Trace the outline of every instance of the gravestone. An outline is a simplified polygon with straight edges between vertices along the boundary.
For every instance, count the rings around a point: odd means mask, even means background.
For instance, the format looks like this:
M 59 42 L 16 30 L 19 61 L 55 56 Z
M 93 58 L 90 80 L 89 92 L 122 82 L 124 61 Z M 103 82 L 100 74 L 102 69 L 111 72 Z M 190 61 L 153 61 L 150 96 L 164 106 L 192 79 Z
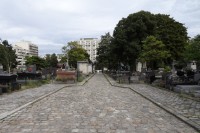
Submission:
M 189 68 L 194 71 L 198 70 L 197 69 L 196 61 L 192 61 L 187 64 L 188 68 Z
M 188 94 L 193 96 L 196 97 L 200 98 L 200 86 L 196 85 L 176 85 L 178 86 L 174 87 L 174 91 L 178 93 Z
M 36 65 L 29 65 L 27 68 L 27 72 L 30 73 L 36 73 Z

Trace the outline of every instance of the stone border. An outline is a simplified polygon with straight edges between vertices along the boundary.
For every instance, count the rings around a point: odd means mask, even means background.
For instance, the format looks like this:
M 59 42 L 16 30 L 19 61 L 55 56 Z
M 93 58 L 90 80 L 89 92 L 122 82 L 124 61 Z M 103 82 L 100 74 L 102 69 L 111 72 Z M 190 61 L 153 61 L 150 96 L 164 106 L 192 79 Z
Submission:
M 193 128 L 197 131 L 200 132 L 200 125 L 197 124 L 192 121 L 184 116 L 176 112 L 172 109 L 169 107 L 167 107 L 160 103 L 156 101 L 151 98 L 147 97 L 139 92 L 135 90 L 130 87 L 125 87 L 117 85 L 116 85 L 108 79 L 108 75 L 106 74 L 104 74 L 104 76 L 110 84 L 112 86 L 116 87 L 129 89 L 136 93 L 137 94 L 141 96 L 147 100 L 151 102 L 157 106 L 163 109 L 164 110 L 177 118 L 188 125 Z
M 65 86 L 57 90 L 44 95 L 39 97 L 39 98 L 36 99 L 21 106 L 11 111 L 0 114 L 0 120 L 2 120 L 18 111 L 23 109 L 30 105 L 31 105 L 49 96 L 67 87 L 80 86 L 82 86 L 86 84 L 95 74 L 93 74 L 87 78 L 80 83 L 78 84 L 73 84 Z

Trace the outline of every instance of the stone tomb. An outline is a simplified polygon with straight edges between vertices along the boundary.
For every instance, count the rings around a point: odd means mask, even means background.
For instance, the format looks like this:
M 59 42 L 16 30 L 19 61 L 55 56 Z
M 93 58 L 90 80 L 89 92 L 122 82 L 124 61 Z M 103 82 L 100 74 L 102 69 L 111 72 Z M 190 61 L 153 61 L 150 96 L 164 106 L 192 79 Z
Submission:
M 69 81 L 74 81 L 75 84 L 76 78 L 76 71 L 67 71 L 59 69 L 59 71 L 58 69 L 56 73 L 57 77 L 56 75 L 56 81 L 68 82 Z

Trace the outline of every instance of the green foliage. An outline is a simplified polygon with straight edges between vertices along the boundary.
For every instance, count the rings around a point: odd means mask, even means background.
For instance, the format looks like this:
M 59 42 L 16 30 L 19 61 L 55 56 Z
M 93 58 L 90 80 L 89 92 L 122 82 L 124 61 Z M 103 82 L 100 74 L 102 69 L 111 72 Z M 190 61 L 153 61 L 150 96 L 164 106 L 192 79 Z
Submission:
M 171 56 L 169 59 L 169 60 L 171 64 L 172 60 L 179 60 L 181 57 L 182 59 L 183 54 L 182 54 L 185 50 L 185 45 L 186 47 L 189 38 L 188 38 L 187 34 L 187 30 L 184 24 L 180 23 L 176 21 L 168 15 L 161 14 L 157 14 L 155 15 L 157 24 L 156 31 L 154 32 L 156 32 L 155 36 L 165 44 L 166 49 L 170 52 Z
M 110 46 L 112 37 L 111 37 L 110 33 L 106 33 L 106 34 L 101 36 L 101 40 L 99 44 L 99 47 L 97 49 L 97 56 L 96 69 L 103 69 L 103 67 L 107 67 L 107 68 L 111 67 L 111 62 L 115 60 L 112 58 L 111 60 L 110 50 Z
M 149 12 L 140 11 L 140 12 L 134 14 L 130 14 L 127 18 L 122 18 L 124 19 L 120 20 L 115 29 L 113 35 L 114 38 L 112 42 L 112 46 L 111 46 L 113 54 L 111 55 L 115 55 L 118 60 L 118 63 L 124 63 L 122 64 L 131 66 L 131 69 L 135 69 L 135 64 L 139 54 L 142 48 L 142 41 L 148 36 L 154 34 L 156 25 L 155 19 L 154 15 L 153 15 Z
M 27 83 L 22 85 L 22 90 L 26 89 L 35 88 L 41 86 L 45 84 L 47 84 L 51 81 L 47 80 L 41 80 L 37 81 L 27 81 Z
M 192 61 L 194 60 L 200 62 L 200 35 L 195 36 L 193 39 L 192 38 L 189 42 L 189 44 L 190 45 L 186 46 L 186 50 L 184 54 L 185 59 L 188 61 Z
M 168 66 L 165 66 L 164 68 L 164 72 L 170 72 L 171 70 L 172 69 Z
M 71 48 L 73 49 L 69 50 L 68 54 L 69 60 L 69 65 L 75 68 L 77 68 L 77 61 L 80 61 L 89 60 L 89 55 L 85 49 L 81 48 Z
M 50 63 L 51 59 L 51 55 L 50 54 L 46 54 L 45 65 L 45 67 L 50 67 L 52 65 Z
M 77 81 L 80 82 L 82 82 L 85 78 L 86 77 L 82 74 L 79 74 Z
M 57 57 L 55 53 L 54 52 L 51 56 L 51 58 L 50 63 L 51 67 L 57 67 L 57 63 L 58 63 Z
M 46 55 L 46 60 L 45 58 L 46 62 L 45 67 L 57 67 L 57 63 L 58 63 L 57 57 L 55 53 L 51 54 L 53 55 L 47 54 Z
M 165 46 L 162 42 L 162 41 L 157 40 L 154 36 L 150 36 L 146 38 L 143 42 L 143 50 L 141 52 L 139 56 L 139 60 L 143 62 L 147 62 L 149 64 L 159 64 L 157 65 L 159 66 L 151 66 L 153 65 L 149 66 L 152 68 L 157 67 L 162 67 L 160 66 L 158 65 L 164 65 L 162 63 L 162 62 L 171 56 L 169 50 L 168 52 L 165 48 Z
M 187 35 L 187 31 L 183 24 L 176 21 L 168 15 L 160 14 L 152 14 L 149 12 L 141 11 L 133 14 L 131 14 L 126 18 L 121 19 L 115 28 L 113 35 L 113 40 L 111 44 L 111 48 L 110 50 L 112 54 L 111 55 L 119 61 L 115 63 L 122 63 L 125 65 L 129 65 L 133 70 L 134 68 L 137 60 L 141 52 L 143 47 L 143 43 L 142 43 L 146 38 L 148 36 L 154 36 L 159 39 L 158 40 L 162 41 L 165 47 L 165 50 L 169 52 L 171 56 L 169 56 L 167 60 L 166 58 L 165 64 L 169 64 L 173 61 L 172 60 L 181 58 L 184 51 L 187 44 L 188 39 Z
M 89 55 L 86 50 L 81 47 L 77 42 L 69 42 L 67 46 L 65 46 L 62 48 L 63 52 L 67 54 L 68 56 L 69 65 L 75 68 L 77 68 L 77 61 L 83 61 L 88 60 L 89 62 Z
M 0 63 L 3 65 L 4 69 L 5 70 L 6 70 L 10 71 L 11 69 L 16 67 L 17 63 L 16 59 L 17 57 L 14 50 L 12 49 L 12 45 L 7 42 L 9 41 L 5 40 L 1 43 L 3 44 L 0 44 Z
M 7 54 L 6 49 L 3 45 L 0 44 L 0 64 L 2 64 L 5 71 L 6 69 L 7 71 L 8 65 L 8 59 L 6 58 Z
M 67 58 L 68 57 L 64 56 L 62 57 L 61 58 L 60 63 L 64 63 L 67 62 Z
M 36 65 L 36 69 L 38 70 L 42 70 L 40 69 L 45 68 L 46 64 L 45 59 L 41 58 L 37 56 L 33 56 L 31 57 L 26 57 L 26 63 L 24 64 L 29 65 Z

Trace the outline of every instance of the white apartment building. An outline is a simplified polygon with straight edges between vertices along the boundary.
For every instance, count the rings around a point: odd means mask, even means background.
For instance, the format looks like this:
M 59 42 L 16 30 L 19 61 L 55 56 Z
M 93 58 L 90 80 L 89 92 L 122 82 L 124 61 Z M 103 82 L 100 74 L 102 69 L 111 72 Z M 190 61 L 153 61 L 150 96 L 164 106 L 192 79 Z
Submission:
M 34 44 L 29 41 L 22 41 L 15 43 L 15 45 L 13 47 L 14 50 L 16 51 L 17 59 L 16 59 L 18 63 L 17 68 L 24 67 L 25 67 L 25 65 L 26 59 L 24 59 L 28 56 L 38 56 L 38 46 Z
M 25 57 L 28 56 L 29 56 L 29 51 L 20 47 L 16 45 L 12 47 L 14 48 L 12 49 L 14 49 L 17 56 L 17 59 L 16 59 L 18 63 L 17 67 L 24 66 L 25 66 L 25 60 L 26 62 Z
M 21 41 L 14 44 L 22 48 L 23 49 L 25 49 L 29 51 L 30 56 L 38 56 L 38 46 L 29 41 L 23 41 L 25 40 Z
M 100 40 L 97 38 L 82 38 L 78 41 L 77 42 L 78 44 L 82 46 L 82 48 L 84 48 L 90 56 L 90 60 L 94 63 L 96 61 L 97 51 L 98 46 L 99 48 L 99 44 Z

